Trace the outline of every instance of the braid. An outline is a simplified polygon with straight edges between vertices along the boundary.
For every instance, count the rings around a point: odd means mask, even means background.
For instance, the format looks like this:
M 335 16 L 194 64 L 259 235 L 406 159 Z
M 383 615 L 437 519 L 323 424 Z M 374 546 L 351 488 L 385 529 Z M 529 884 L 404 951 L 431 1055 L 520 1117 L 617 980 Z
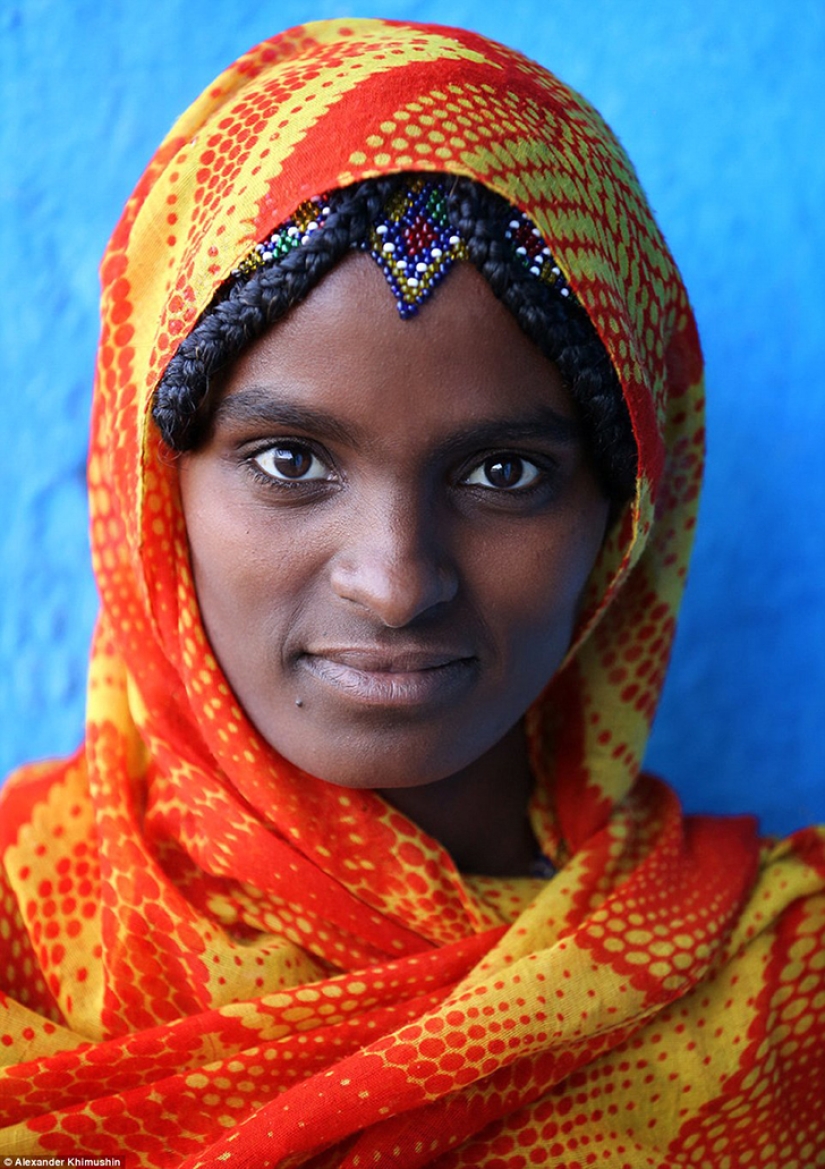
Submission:
M 215 403 L 209 389 L 212 379 L 276 321 L 301 301 L 354 245 L 367 237 L 371 224 L 397 184 L 390 180 L 371 180 L 336 192 L 323 232 L 316 232 L 304 246 L 290 252 L 277 264 L 261 268 L 248 279 L 235 281 L 206 311 L 192 332 L 184 339 L 155 391 L 152 415 L 166 443 L 176 451 L 194 450 L 206 437 Z
M 364 241 L 391 195 L 410 180 L 407 174 L 364 181 L 332 193 L 323 228 L 275 262 L 228 283 L 177 350 L 155 392 L 152 414 L 166 443 L 177 452 L 196 449 L 207 437 L 217 395 L 211 392 L 214 377 L 277 320 L 302 300 L 352 247 Z M 457 176 L 447 194 L 448 216 L 466 243 L 469 259 L 530 339 L 556 365 L 576 405 L 592 461 L 605 493 L 618 505 L 632 496 L 635 486 L 637 455 L 631 423 L 616 372 L 584 309 L 571 298 L 564 298 L 530 273 L 513 255 L 505 234 L 512 212 L 506 200 L 472 180 Z

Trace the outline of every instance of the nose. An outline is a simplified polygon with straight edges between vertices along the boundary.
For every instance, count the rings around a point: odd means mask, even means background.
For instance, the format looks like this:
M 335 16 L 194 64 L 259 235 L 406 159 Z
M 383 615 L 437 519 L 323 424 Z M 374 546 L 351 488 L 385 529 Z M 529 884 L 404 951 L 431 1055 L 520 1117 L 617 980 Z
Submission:
M 443 540 L 439 540 L 431 514 L 407 500 L 391 505 L 385 499 L 377 508 L 365 509 L 347 525 L 346 535 L 332 564 L 331 579 L 332 588 L 338 596 L 367 610 L 387 628 L 403 628 L 435 606 L 453 600 L 458 590 L 458 574 Z

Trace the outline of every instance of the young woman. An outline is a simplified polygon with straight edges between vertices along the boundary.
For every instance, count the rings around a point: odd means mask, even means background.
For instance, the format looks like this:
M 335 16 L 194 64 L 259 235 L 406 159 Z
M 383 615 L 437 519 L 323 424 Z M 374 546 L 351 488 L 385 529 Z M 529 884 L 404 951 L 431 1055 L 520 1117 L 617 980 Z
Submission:
M 821 1111 L 825 1017 L 825 847 L 813 829 L 777 846 L 758 841 L 751 821 L 682 816 L 671 790 L 639 768 L 669 654 L 692 534 L 702 459 L 702 361 L 686 294 L 624 154 L 592 108 L 537 65 L 472 33 L 354 20 L 305 26 L 257 47 L 220 77 L 174 127 L 137 187 L 103 261 L 103 320 L 89 477 L 101 615 L 92 652 L 86 744 L 66 764 L 26 767 L 3 788 L 3 885 L 0 1148 L 24 1155 L 120 1157 L 130 1165 L 695 1165 L 810 1165 L 825 1156 Z

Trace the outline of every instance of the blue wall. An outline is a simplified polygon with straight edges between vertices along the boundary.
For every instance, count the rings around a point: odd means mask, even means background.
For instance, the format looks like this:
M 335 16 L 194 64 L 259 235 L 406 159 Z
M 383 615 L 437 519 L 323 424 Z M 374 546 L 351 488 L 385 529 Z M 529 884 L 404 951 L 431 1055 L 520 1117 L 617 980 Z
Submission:
M 648 763 L 674 781 L 691 809 L 760 811 L 766 831 L 786 831 L 825 814 L 825 342 L 825 151 L 822 137 L 825 9 L 821 1 L 645 0 L 391 1 L 358 13 L 467 25 L 528 52 L 589 96 L 616 129 L 634 160 L 693 294 L 708 360 L 710 393 L 709 466 L 698 544 L 673 665 Z M 166 1 L 162 4 L 3 0 L 0 12 L 0 255 L 2 259 L 0 366 L 5 432 L 0 469 L 0 596 L 0 774 L 25 759 L 69 751 L 81 736 L 86 651 L 96 606 L 85 533 L 85 440 L 96 332 L 97 261 L 126 196 L 174 116 L 239 52 L 290 23 L 353 12 L 346 3 Z

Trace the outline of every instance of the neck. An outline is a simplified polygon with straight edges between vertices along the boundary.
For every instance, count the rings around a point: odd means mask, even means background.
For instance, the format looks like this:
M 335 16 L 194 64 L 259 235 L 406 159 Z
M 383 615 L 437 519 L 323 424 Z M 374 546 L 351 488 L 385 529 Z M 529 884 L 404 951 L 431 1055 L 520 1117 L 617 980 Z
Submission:
M 466 872 L 497 876 L 527 876 L 538 848 L 528 820 L 527 807 L 533 781 L 529 766 L 526 740 L 522 725 L 518 724 L 483 756 L 459 772 L 444 779 L 417 787 L 382 789 L 379 794 L 441 844 L 450 853 L 458 868 Z

